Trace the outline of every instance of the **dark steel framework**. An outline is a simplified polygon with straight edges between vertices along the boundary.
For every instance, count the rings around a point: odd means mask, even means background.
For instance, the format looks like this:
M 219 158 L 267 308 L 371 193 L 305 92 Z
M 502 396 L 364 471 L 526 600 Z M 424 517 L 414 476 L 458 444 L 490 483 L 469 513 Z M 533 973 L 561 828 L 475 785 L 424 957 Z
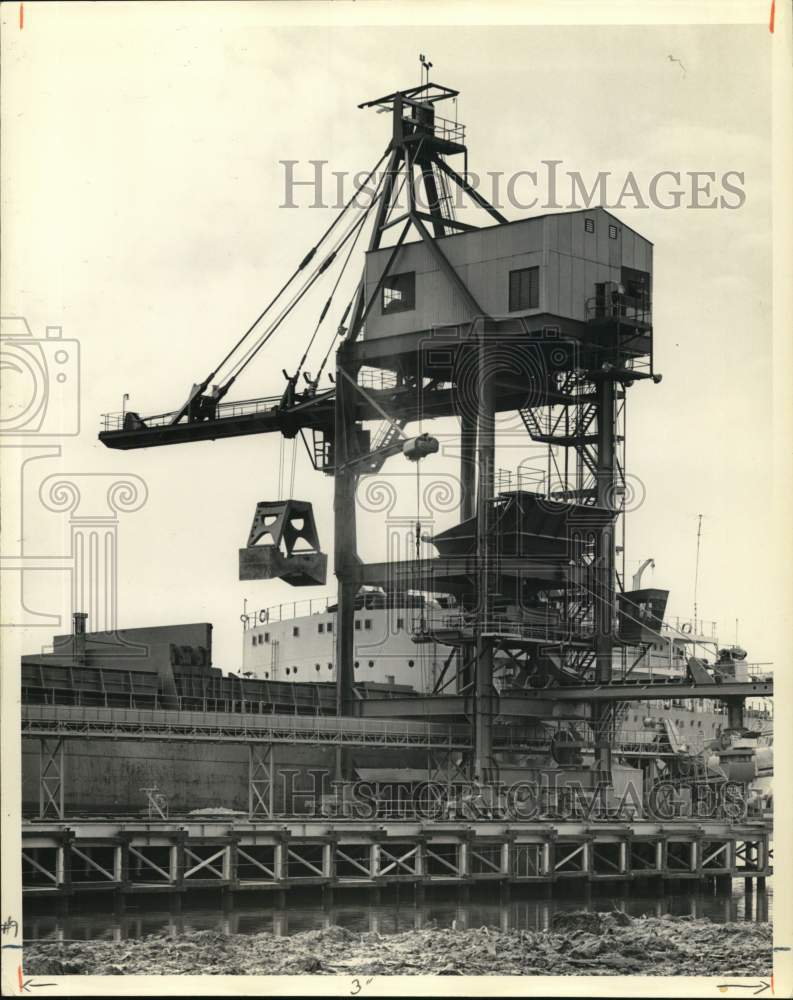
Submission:
M 355 711 L 353 684 L 353 606 L 358 587 L 355 518 L 356 468 L 351 464 L 360 438 L 355 421 L 356 381 L 363 365 L 392 372 L 415 405 L 407 420 L 433 416 L 427 385 L 451 394 L 453 409 L 461 421 L 462 519 L 476 517 L 475 573 L 458 582 L 459 593 L 466 595 L 477 616 L 470 644 L 458 637 L 458 691 L 473 691 L 474 775 L 486 781 L 498 772 L 493 749 L 493 726 L 498 708 L 494 679 L 494 650 L 505 646 L 492 624 L 501 583 L 495 505 L 495 414 L 510 405 L 519 410 L 532 440 L 545 444 L 558 481 L 545 483 L 545 496 L 574 501 L 573 505 L 595 505 L 602 511 L 619 513 L 624 486 L 624 432 L 619 433 L 627 385 L 653 374 L 649 317 L 629 317 L 618 292 L 603 289 L 593 309 L 593 324 L 580 342 L 563 341 L 555 328 L 532 332 L 525 322 L 488 317 L 443 251 L 442 237 L 468 227 L 454 218 L 454 198 L 438 195 L 443 181 L 450 181 L 472 197 L 499 225 L 508 221 L 466 182 L 447 162 L 448 157 L 467 153 L 463 142 L 450 140 L 446 123 L 439 125 L 435 111 L 436 102 L 455 96 L 453 90 L 425 87 L 389 95 L 365 105 L 391 111 L 393 125 L 386 182 L 369 244 L 370 251 L 379 249 L 386 229 L 404 221 L 404 227 L 367 302 L 361 284 L 348 336 L 337 354 L 336 423 L 335 562 L 339 588 L 339 626 L 336 633 L 340 714 Z M 511 640 L 516 653 L 529 653 L 533 679 L 549 682 L 554 676 L 604 684 L 611 680 L 614 643 L 616 569 L 614 517 L 604 517 L 592 545 L 571 542 L 578 574 L 563 573 L 563 600 L 569 640 L 551 651 Z M 358 338 L 411 226 L 416 231 L 468 313 L 468 321 L 451 333 L 434 331 L 367 342 Z M 616 702 L 593 706 L 593 727 L 602 776 L 610 778 Z M 392 218 L 400 171 L 408 196 L 408 212 Z M 432 363 L 433 354 L 446 354 L 450 362 L 445 371 Z M 542 670 L 543 652 L 558 665 L 556 671 Z M 419 208 L 419 191 L 423 188 L 427 212 Z M 462 376 L 465 369 L 474 373 L 467 386 Z

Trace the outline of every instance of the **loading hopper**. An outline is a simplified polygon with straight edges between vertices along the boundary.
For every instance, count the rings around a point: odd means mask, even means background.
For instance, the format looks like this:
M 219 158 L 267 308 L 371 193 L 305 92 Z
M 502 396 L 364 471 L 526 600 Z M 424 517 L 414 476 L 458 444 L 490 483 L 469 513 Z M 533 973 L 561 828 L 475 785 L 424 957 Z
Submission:
M 321 586 L 325 584 L 327 571 L 327 556 L 321 551 L 311 502 L 297 500 L 263 501 L 258 503 L 246 547 L 239 550 L 239 580 L 282 579 L 294 586 Z

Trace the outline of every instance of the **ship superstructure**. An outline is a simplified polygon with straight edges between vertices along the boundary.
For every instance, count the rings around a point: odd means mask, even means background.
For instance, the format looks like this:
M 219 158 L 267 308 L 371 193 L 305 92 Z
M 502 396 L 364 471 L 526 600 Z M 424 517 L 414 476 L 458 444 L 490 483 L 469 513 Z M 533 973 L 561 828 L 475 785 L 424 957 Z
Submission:
M 615 737 L 620 747 L 629 742 L 651 742 L 661 721 L 670 721 L 690 747 L 702 749 L 708 740 L 718 739 L 728 728 L 726 708 L 718 697 L 693 699 L 685 697 L 685 685 L 693 652 L 717 672 L 726 668 L 738 681 L 745 682 L 768 675 L 770 664 L 747 663 L 744 650 L 720 645 L 715 623 L 676 619 L 659 625 L 657 631 L 641 644 L 626 646 L 634 666 L 630 675 L 635 683 L 667 681 L 672 685 L 666 698 L 630 704 L 621 712 Z M 421 594 L 388 595 L 376 588 L 361 591 L 356 601 L 354 666 L 356 683 L 382 685 L 381 689 L 430 695 L 441 687 L 456 649 L 433 638 L 427 641 L 420 632 L 429 619 L 454 621 L 458 610 Z M 336 682 L 335 651 L 336 603 L 334 598 L 311 598 L 244 612 L 240 677 L 287 682 Z M 744 710 L 747 729 L 768 733 L 772 725 L 771 701 L 755 699 Z M 506 654 L 496 655 L 496 686 L 507 690 L 516 682 L 519 669 Z M 621 669 L 623 649 L 614 653 L 614 670 Z
M 420 594 L 387 594 L 378 588 L 363 589 L 355 601 L 355 669 L 383 683 L 409 684 L 418 692 L 430 693 L 455 647 L 442 643 L 442 630 L 458 627 L 463 615 L 454 602 Z M 275 680 L 336 680 L 335 645 L 337 603 L 333 596 L 290 601 L 242 614 L 241 674 Z M 716 663 L 721 648 L 714 623 L 699 623 L 695 632 L 691 621 L 678 619 L 671 623 L 663 622 L 634 644 L 625 643 L 636 677 L 681 679 L 686 676 L 687 665 L 693 649 Z M 552 628 L 546 626 L 547 613 L 533 618 L 534 627 L 551 639 Z M 739 680 L 749 679 L 750 664 L 744 664 L 737 670 Z M 624 655 L 622 649 L 615 651 L 614 666 L 620 668 Z M 427 636 L 427 624 L 434 623 L 434 634 Z M 506 666 L 510 666 L 509 657 L 501 656 Z M 512 662 L 511 673 L 517 672 Z

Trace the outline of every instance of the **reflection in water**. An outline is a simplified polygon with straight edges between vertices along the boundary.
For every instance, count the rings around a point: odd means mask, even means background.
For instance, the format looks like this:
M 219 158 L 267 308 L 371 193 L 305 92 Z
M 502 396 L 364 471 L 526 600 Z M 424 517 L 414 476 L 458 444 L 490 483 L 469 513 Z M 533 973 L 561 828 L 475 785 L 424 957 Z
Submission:
M 390 934 L 436 926 L 463 929 L 485 925 L 506 930 L 544 930 L 550 927 L 553 914 L 560 911 L 621 909 L 633 916 L 688 916 L 722 922 L 748 921 L 767 922 L 770 918 L 771 890 L 743 894 L 743 879 L 734 881 L 732 895 L 693 890 L 685 894 L 631 895 L 566 886 L 549 898 L 538 898 L 531 888 L 513 887 L 510 899 L 499 902 L 497 887 L 473 887 L 469 901 L 462 899 L 449 889 L 416 902 L 411 887 L 384 890 L 379 903 L 363 891 L 337 892 L 333 903 L 323 906 L 316 897 L 295 891 L 287 895 L 288 909 L 275 907 L 271 896 L 236 897 L 233 909 L 221 906 L 219 897 L 188 898 L 181 913 L 169 911 L 167 902 L 139 897 L 129 900 L 125 914 L 115 914 L 105 901 L 85 897 L 72 900 L 73 911 L 67 915 L 53 915 L 31 906 L 24 919 L 24 939 L 81 940 L 121 940 L 149 935 L 174 936 L 201 930 L 214 930 L 224 934 L 250 934 L 266 932 L 279 936 L 340 925 L 356 932 Z

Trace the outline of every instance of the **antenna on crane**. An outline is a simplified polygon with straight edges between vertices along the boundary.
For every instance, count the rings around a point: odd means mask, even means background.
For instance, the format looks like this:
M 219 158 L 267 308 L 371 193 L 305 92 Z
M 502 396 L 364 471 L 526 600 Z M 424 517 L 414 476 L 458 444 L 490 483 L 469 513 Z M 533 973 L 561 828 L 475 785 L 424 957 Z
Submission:
M 420 54 L 419 56 L 421 67 L 421 82 L 422 86 L 429 84 L 429 72 L 433 65 L 427 58 L 425 54 Z M 426 80 L 425 77 L 425 72 L 426 74 Z

